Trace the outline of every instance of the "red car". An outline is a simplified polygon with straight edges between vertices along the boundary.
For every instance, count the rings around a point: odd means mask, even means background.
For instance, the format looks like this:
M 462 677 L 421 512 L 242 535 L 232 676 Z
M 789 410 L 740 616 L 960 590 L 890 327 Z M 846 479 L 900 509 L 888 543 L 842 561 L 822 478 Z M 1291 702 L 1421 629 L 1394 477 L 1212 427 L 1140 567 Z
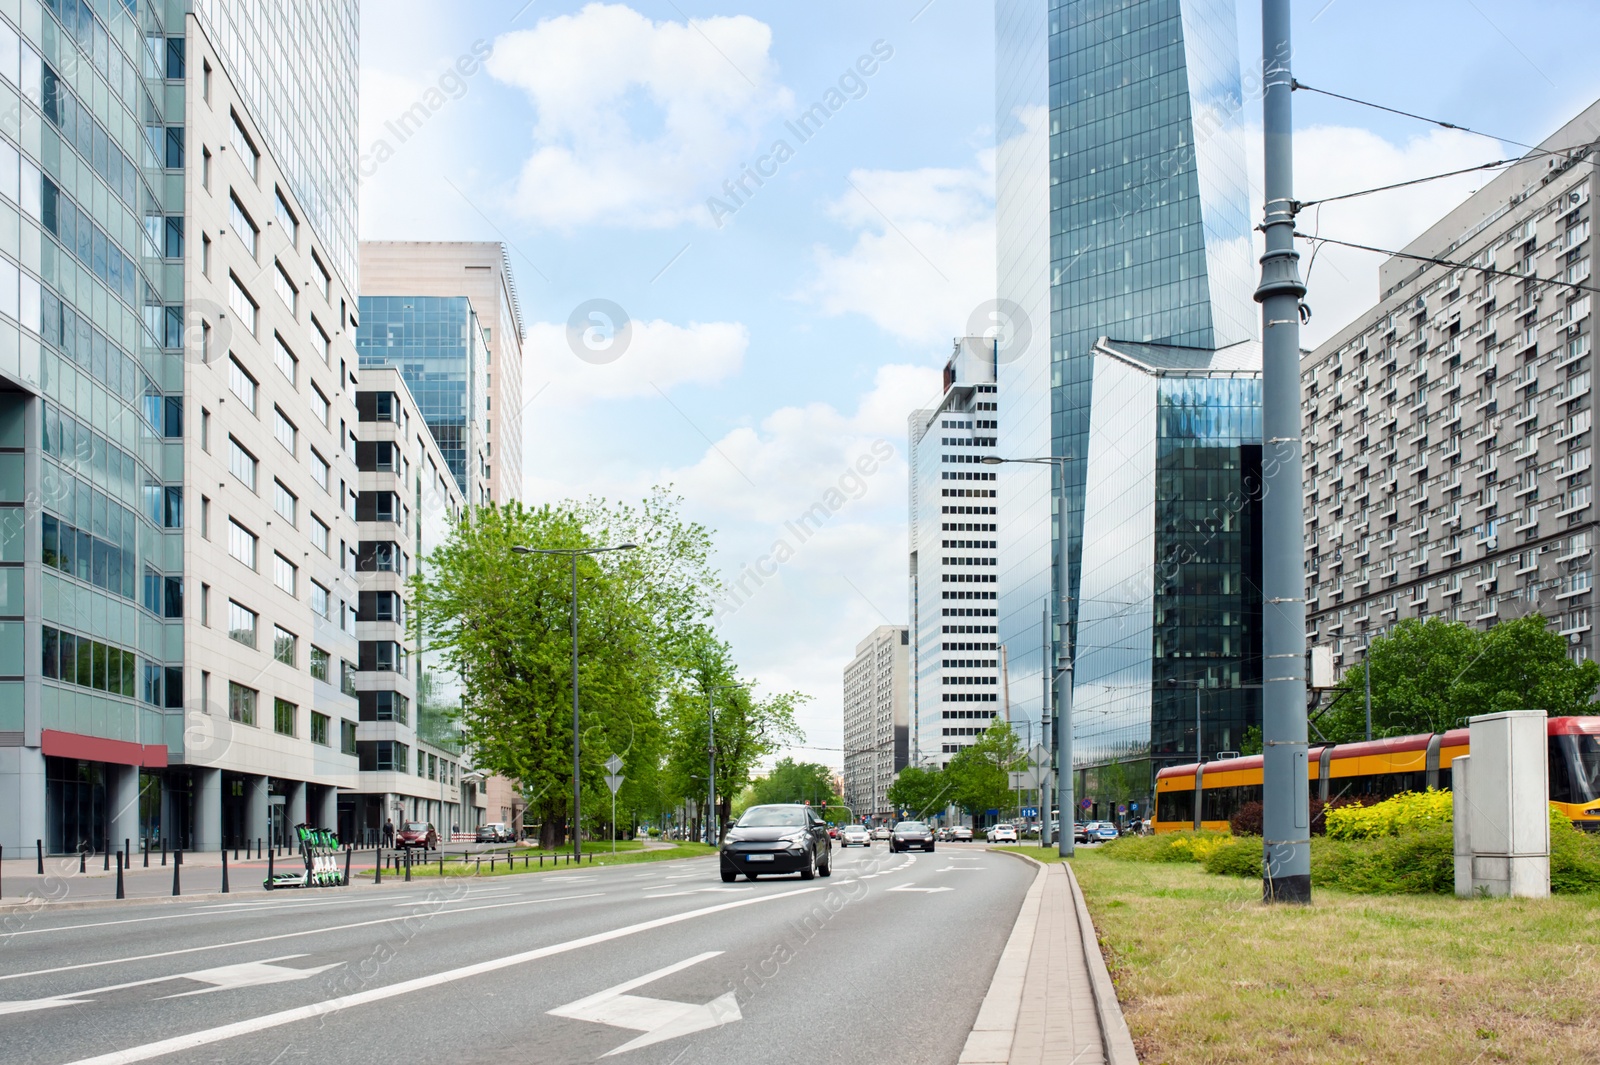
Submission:
M 405 822 L 395 834 L 395 846 L 404 849 L 419 847 L 425 850 L 437 849 L 439 839 L 435 828 L 431 823 L 421 822 Z
M 839 831 L 837 826 L 830 824 L 828 827 L 828 834 L 830 838 L 837 839 Z

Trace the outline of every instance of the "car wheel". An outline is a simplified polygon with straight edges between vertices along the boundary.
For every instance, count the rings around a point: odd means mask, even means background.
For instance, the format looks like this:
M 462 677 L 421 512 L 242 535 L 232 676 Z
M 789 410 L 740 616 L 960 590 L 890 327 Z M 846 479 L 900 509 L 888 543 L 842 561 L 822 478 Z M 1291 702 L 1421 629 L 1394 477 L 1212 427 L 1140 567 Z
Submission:
M 735 871 L 725 870 L 721 870 L 721 880 L 725 883 L 731 883 L 736 881 L 738 875 Z
M 831 877 L 831 854 L 829 854 L 827 862 L 818 868 L 818 875 L 824 878 Z
M 807 863 L 800 870 L 800 879 L 807 881 L 814 879 L 816 875 L 816 861 L 814 853 L 808 859 Z

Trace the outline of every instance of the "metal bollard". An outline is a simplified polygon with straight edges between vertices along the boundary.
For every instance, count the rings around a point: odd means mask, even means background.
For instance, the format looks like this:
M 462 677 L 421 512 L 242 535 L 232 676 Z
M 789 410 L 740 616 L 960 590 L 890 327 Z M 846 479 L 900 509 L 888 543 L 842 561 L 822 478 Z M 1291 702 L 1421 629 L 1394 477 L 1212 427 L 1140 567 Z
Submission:
M 444 872 L 444 856 L 441 850 L 438 859 L 439 876 L 443 878 Z
M 173 871 L 172 896 L 176 897 L 181 894 L 180 887 L 180 876 L 182 853 L 181 849 L 174 852 Z
M 110 857 L 112 849 L 112 842 L 109 836 L 105 840 L 105 845 L 103 851 L 103 871 L 110 871 Z
M 125 836 L 123 852 L 123 863 L 126 868 L 131 868 L 131 841 Z
M 43 875 L 42 846 L 42 840 L 36 838 L 36 858 L 37 862 L 36 871 L 37 875 Z
M 149 837 L 145 836 L 142 841 L 143 851 L 143 867 L 149 868 Z
M 229 893 L 228 860 L 226 849 L 222 849 L 221 893 Z
M 412 862 L 412 852 L 411 848 L 406 848 L 405 854 L 404 882 L 411 882 Z
M 264 886 L 266 890 L 272 890 L 273 886 L 274 868 L 274 862 L 276 847 L 268 852 L 268 874 Z
M 124 878 L 124 863 L 122 854 L 118 854 L 116 866 L 116 892 L 115 897 L 120 900 L 125 899 Z
M 80 857 L 80 865 L 79 872 L 82 873 L 86 872 L 86 852 L 80 849 L 79 853 Z
M 349 887 L 350 883 L 350 877 L 353 848 L 347 846 L 346 851 L 346 857 L 343 886 Z
M 381 884 L 382 880 L 382 857 L 381 846 L 375 848 L 375 884 Z
M 262 856 L 262 851 L 263 841 L 259 836 L 256 842 L 256 859 L 260 860 Z

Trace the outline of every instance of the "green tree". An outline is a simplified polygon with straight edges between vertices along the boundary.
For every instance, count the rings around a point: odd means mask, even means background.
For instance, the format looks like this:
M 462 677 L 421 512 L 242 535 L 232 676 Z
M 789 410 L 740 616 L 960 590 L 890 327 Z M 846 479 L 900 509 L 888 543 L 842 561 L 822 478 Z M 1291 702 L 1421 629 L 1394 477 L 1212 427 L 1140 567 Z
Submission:
M 953 756 L 944 771 L 952 800 L 974 818 L 981 817 L 988 809 L 999 809 L 1010 805 L 1012 795 L 1009 773 L 1025 768 L 1026 755 L 1016 734 L 1008 722 L 997 718 L 974 743 Z
M 472 508 L 454 520 L 448 539 L 423 560 L 411 582 L 412 606 L 428 648 L 462 681 L 459 720 L 479 766 L 513 779 L 527 798 L 546 847 L 567 835 L 572 786 L 571 561 L 562 556 L 514 554 L 512 547 L 578 548 L 633 542 L 638 550 L 580 556 L 578 638 L 583 787 L 590 823 L 598 825 L 610 818 L 609 793 L 602 780 L 604 761 L 613 753 L 625 758 L 624 774 L 645 783 L 660 762 L 664 741 L 658 710 L 664 694 L 677 682 L 685 645 L 709 610 L 715 578 L 709 562 L 710 533 L 678 516 L 679 500 L 657 489 L 639 508 L 597 501 L 530 508 L 516 502 Z M 606 797 L 603 804 L 588 798 L 595 788 Z
M 887 800 L 895 809 L 905 811 L 911 819 L 924 819 L 941 811 L 949 800 L 949 783 L 940 769 L 909 766 L 900 771 L 887 791 Z
M 841 804 L 843 799 L 835 792 L 833 784 L 833 770 L 819 763 L 801 762 L 785 757 L 776 762 L 766 776 L 758 779 L 752 784 L 754 804 L 789 803 L 809 802 L 820 808 L 825 804 Z
M 1371 662 L 1373 736 L 1383 737 L 1442 731 L 1465 726 L 1469 717 L 1508 710 L 1543 709 L 1553 716 L 1594 714 L 1596 707 L 1592 701 L 1600 681 L 1600 666 L 1592 661 L 1573 662 L 1568 656 L 1566 642 L 1537 614 L 1503 622 L 1483 633 L 1462 623 L 1435 618 L 1402 621 L 1388 634 L 1374 638 L 1368 659 L 1350 668 L 1329 708 L 1314 720 L 1319 732 L 1332 742 L 1351 742 L 1365 738 L 1365 671 Z

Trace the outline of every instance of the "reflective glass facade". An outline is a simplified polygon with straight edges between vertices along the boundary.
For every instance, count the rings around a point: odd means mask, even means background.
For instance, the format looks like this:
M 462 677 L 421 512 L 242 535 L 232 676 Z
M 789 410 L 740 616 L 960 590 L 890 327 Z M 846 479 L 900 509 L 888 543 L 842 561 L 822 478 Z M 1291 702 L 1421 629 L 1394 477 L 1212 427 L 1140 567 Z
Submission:
M 467 297 L 389 296 L 363 296 L 360 300 L 360 323 L 356 340 L 360 366 L 393 366 L 399 369 L 460 488 L 474 505 L 483 501 L 485 422 L 487 416 L 486 349 L 478 320 Z
M 327 264 L 354 287 L 357 274 L 357 63 L 359 50 L 358 11 L 356 3 L 287 0 L 193 0 L 193 11 L 229 68 L 235 84 L 288 180 L 308 221 L 335 261 Z

